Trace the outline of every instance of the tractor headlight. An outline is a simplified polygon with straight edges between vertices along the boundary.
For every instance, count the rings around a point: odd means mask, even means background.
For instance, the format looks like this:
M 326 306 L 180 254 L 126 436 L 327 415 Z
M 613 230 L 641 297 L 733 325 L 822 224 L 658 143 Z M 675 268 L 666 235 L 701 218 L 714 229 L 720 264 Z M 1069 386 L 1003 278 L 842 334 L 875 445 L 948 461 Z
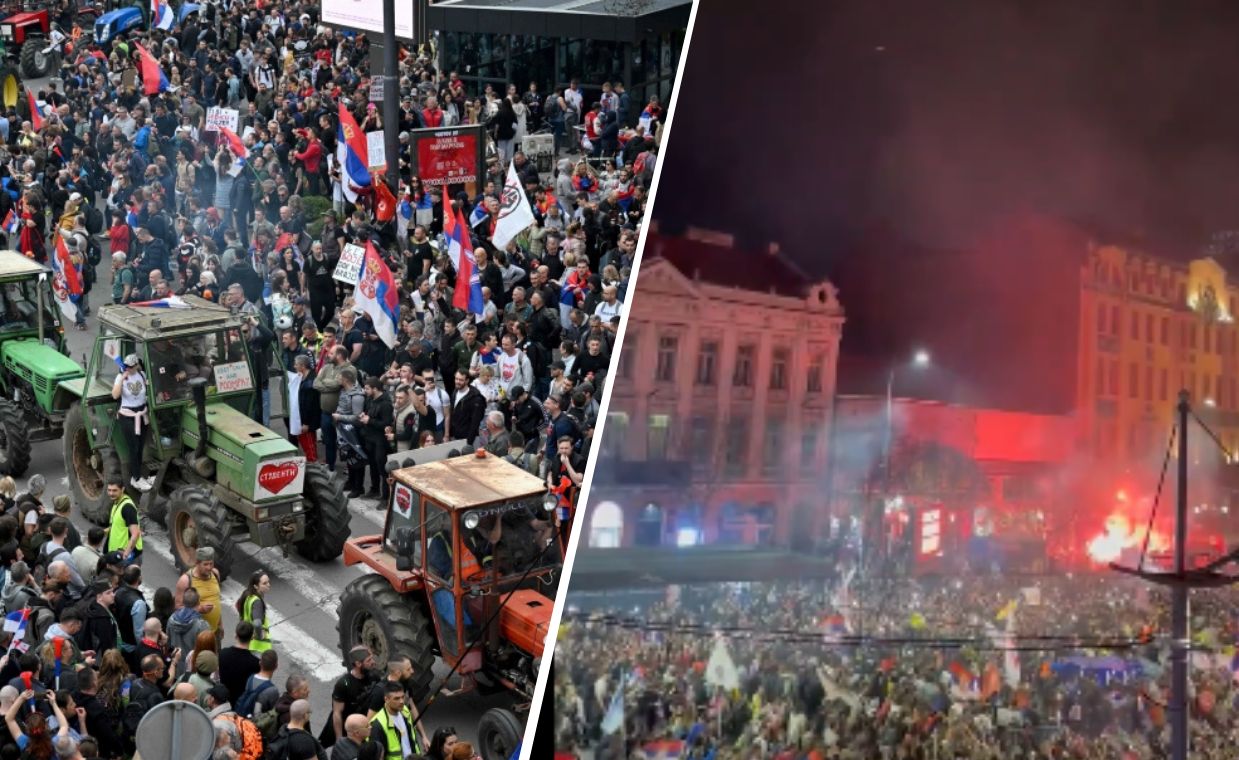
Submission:
M 256 507 L 255 510 L 255 521 L 265 521 L 269 516 L 269 507 Z
M 480 517 L 477 512 L 470 512 L 465 514 L 462 521 L 465 528 L 471 530 L 476 529 L 480 521 Z
M 544 497 L 542 501 L 542 505 L 545 512 L 551 512 L 555 510 L 558 505 L 558 497 L 554 494 L 548 492 Z

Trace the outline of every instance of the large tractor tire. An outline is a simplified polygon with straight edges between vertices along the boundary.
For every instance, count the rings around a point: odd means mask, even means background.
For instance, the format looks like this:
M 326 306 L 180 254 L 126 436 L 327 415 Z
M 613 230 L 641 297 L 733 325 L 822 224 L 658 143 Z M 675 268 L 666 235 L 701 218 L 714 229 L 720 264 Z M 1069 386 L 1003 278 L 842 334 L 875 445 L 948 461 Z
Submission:
M 341 595 L 337 626 L 341 653 L 346 661 L 349 650 L 360 644 L 368 647 L 379 667 L 385 668 L 388 658 L 394 654 L 407 656 L 411 659 L 414 673 L 409 695 L 419 706 L 429 694 L 433 675 L 435 641 L 432 624 L 423 611 L 393 589 L 382 575 L 368 574 L 351 582 Z
M 62 446 L 71 494 L 85 518 L 98 525 L 104 526 L 108 523 L 110 502 L 106 492 L 106 479 L 108 475 L 106 453 L 92 450 L 88 439 L 84 411 L 80 403 L 74 403 L 67 414 L 63 430 Z
M 305 539 L 295 544 L 298 554 L 313 562 L 324 562 L 338 559 L 342 554 L 345 543 L 350 535 L 350 518 L 347 499 L 341 483 L 332 478 L 331 472 L 322 464 L 312 463 L 306 466 L 303 497 L 306 519 Z
M 215 567 L 222 581 L 229 577 L 234 559 L 235 548 L 228 516 L 228 510 L 212 497 L 207 489 L 196 486 L 184 486 L 171 493 L 168 517 L 168 528 L 171 552 L 178 571 L 185 572 L 195 565 L 197 548 L 210 547 L 215 550 Z
M 31 444 L 29 440 L 27 424 L 19 407 L 11 401 L 0 399 L 0 473 L 17 478 L 25 474 L 31 462 Z
M 12 66 L 0 65 L 0 104 L 6 109 L 17 108 L 20 103 L 24 103 L 22 82 L 18 69 Z M 27 106 L 23 110 L 27 119 L 29 118 Z
M 483 713 L 478 724 L 478 738 L 482 760 L 508 760 L 514 753 L 521 742 L 525 727 L 512 711 L 502 708 L 492 708 Z
M 59 67 L 59 55 L 55 52 L 44 54 L 43 51 L 49 41 L 40 37 L 28 38 L 22 45 L 19 56 L 19 61 L 22 75 L 28 78 L 34 79 L 48 76 Z

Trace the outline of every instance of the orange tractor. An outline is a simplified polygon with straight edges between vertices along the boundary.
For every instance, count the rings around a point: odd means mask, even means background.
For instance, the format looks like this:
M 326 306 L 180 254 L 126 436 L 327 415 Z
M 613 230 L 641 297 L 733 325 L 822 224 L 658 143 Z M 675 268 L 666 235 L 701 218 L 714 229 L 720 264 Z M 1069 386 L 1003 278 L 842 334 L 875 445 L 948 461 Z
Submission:
M 508 760 L 524 734 L 524 715 L 529 707 L 548 631 L 562 559 L 554 528 L 553 510 L 558 501 L 542 480 L 502 460 L 481 451 L 394 470 L 383 534 L 351 538 L 344 547 L 344 564 L 364 563 L 373 571 L 348 584 L 340 598 L 338 630 L 342 655 L 358 644 L 367 646 L 381 665 L 395 653 L 411 658 L 417 685 L 412 696 L 421 710 L 426 706 L 437 657 L 461 677 L 461 690 L 511 694 L 511 708 L 495 707 L 482 714 L 478 729 L 482 760 Z

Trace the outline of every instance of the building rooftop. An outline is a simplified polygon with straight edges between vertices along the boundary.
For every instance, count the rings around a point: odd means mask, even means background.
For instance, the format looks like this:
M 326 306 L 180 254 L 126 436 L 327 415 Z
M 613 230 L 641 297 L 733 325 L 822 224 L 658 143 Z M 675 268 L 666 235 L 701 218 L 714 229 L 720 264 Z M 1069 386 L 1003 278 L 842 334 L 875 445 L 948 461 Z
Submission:
M 644 256 L 659 257 L 666 259 L 688 278 L 716 285 L 799 298 L 805 297 L 814 282 L 773 243 L 764 251 L 743 250 L 729 244 L 731 237 L 722 233 L 690 229 L 687 235 L 674 237 L 662 235 L 651 230 L 647 237 Z

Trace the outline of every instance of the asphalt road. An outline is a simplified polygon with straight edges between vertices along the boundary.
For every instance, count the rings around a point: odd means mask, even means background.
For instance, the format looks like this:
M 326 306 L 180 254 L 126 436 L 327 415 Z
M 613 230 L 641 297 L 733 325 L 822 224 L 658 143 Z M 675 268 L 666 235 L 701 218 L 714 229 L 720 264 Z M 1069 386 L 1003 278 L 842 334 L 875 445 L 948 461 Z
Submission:
M 224 585 L 224 626 L 227 644 L 238 617 L 233 605 L 250 573 L 262 567 L 271 575 L 273 587 L 267 598 L 273 641 L 282 659 L 276 680 L 282 691 L 284 679 L 291 673 L 302 673 L 310 678 L 314 731 L 318 730 L 331 713 L 330 696 L 333 682 L 344 673 L 336 628 L 339 595 L 348 583 L 366 572 L 356 567 L 346 567 L 339 561 L 323 564 L 311 564 L 295 554 L 285 557 L 278 548 L 261 549 L 243 542 L 239 545 L 232 576 Z M 510 700 L 502 695 L 483 697 L 474 693 L 438 699 L 427 711 L 424 725 L 430 733 L 440 726 L 453 726 L 461 738 L 476 742 L 476 723 L 488 708 L 510 706 Z M 19 490 L 24 490 L 27 477 L 38 472 L 46 477 L 48 485 L 47 501 L 59 494 L 69 492 L 60 439 L 34 444 L 32 465 L 25 478 L 19 479 Z M 145 537 L 144 584 L 148 590 L 175 584 L 178 575 L 171 559 L 167 535 L 154 529 Z M 352 535 L 381 533 L 384 514 L 371 499 L 350 502 Z M 84 364 L 83 357 L 91 349 L 99 327 L 93 314 L 88 319 L 89 331 L 67 330 L 71 357 Z M 105 248 L 104 261 L 100 266 L 92 306 L 96 308 L 110 301 L 110 263 Z M 74 522 L 84 532 L 89 523 L 74 506 Z M 436 668 L 438 684 L 448 671 L 441 663 Z M 34 91 L 46 80 L 27 82 Z M 273 422 L 273 426 L 283 433 L 282 423 Z M 459 686 L 454 677 L 451 686 Z

